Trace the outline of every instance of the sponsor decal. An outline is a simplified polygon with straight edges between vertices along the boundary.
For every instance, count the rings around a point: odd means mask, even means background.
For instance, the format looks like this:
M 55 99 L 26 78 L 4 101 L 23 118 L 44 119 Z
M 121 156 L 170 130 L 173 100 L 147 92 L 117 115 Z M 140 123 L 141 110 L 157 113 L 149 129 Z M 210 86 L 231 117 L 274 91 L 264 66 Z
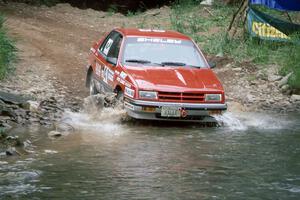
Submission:
M 134 106 L 126 102 L 124 104 L 125 108 L 127 108 L 131 110 L 134 110 Z
M 109 39 L 106 44 L 103 50 L 103 52 L 106 56 L 107 55 L 113 43 L 113 40 L 111 39 Z
M 113 81 L 114 73 L 115 72 L 110 69 L 108 69 L 108 77 L 107 77 L 109 81 Z
M 108 83 L 108 81 L 113 81 L 114 73 L 114 71 L 113 71 L 106 66 L 105 66 L 103 71 L 102 74 L 103 81 L 106 83 Z
M 122 71 L 120 74 L 120 76 L 123 80 L 124 79 L 128 76 L 127 75 L 126 73 Z
M 99 65 L 100 64 L 96 62 L 96 67 L 95 71 L 96 75 L 100 77 L 101 75 L 101 66 Z
M 155 29 L 151 30 L 153 29 L 139 29 L 139 31 L 144 32 L 159 32 L 160 33 L 165 32 L 165 30 L 161 30 Z
M 130 85 L 132 84 L 126 81 L 125 84 L 126 87 L 131 88 L 132 85 Z
M 144 38 L 137 38 L 137 42 L 141 42 L 148 43 L 146 42 L 155 43 L 163 43 L 167 44 L 165 43 L 172 44 L 181 44 L 182 42 L 182 40 L 175 39 L 155 38 L 146 38 L 142 37 Z
M 122 78 L 120 81 L 120 84 L 125 85 L 125 82 Z

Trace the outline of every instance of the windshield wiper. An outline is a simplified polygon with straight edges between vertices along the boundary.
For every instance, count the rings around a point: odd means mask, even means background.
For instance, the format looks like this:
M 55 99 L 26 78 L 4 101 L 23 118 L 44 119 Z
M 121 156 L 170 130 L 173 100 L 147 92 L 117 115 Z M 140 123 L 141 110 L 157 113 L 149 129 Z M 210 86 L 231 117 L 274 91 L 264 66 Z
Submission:
M 125 60 L 125 62 L 137 63 L 146 64 L 151 63 L 151 62 L 147 60 L 137 59 L 127 59 L 129 60 Z
M 161 65 L 164 66 L 186 66 L 186 64 L 185 63 L 177 62 L 162 62 Z

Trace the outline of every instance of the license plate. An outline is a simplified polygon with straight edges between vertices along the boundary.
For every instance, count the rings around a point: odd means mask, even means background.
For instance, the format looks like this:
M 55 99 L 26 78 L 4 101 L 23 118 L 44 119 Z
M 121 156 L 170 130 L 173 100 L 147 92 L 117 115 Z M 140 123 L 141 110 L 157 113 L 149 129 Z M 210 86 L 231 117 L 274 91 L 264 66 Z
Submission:
M 164 117 L 179 117 L 181 116 L 180 109 L 179 107 L 162 107 L 161 110 L 161 116 Z

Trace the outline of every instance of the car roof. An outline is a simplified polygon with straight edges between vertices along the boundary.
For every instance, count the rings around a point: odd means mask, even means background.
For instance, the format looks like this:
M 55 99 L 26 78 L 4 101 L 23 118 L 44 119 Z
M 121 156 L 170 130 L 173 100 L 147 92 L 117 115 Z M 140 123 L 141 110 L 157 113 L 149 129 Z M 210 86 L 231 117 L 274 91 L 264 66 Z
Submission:
M 126 28 L 128 29 L 122 28 L 121 28 L 114 29 L 124 35 L 122 36 L 129 37 L 160 37 L 178 39 L 187 40 L 191 40 L 189 37 L 181 33 L 174 31 L 168 30 L 164 30 L 146 29 L 132 29 Z

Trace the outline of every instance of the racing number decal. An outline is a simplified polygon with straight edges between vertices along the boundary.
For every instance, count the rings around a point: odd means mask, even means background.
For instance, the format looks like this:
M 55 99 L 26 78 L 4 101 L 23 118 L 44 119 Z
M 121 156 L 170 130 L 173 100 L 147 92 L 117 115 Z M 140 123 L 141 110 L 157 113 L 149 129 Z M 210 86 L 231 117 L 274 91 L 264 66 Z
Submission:
M 113 43 L 113 40 L 111 39 L 109 39 L 106 44 L 103 50 L 103 52 L 106 56 L 107 55 Z
M 114 71 L 113 71 L 106 66 L 105 66 L 103 71 L 102 74 L 103 81 L 106 83 L 108 83 L 108 81 L 113 81 L 114 73 Z

